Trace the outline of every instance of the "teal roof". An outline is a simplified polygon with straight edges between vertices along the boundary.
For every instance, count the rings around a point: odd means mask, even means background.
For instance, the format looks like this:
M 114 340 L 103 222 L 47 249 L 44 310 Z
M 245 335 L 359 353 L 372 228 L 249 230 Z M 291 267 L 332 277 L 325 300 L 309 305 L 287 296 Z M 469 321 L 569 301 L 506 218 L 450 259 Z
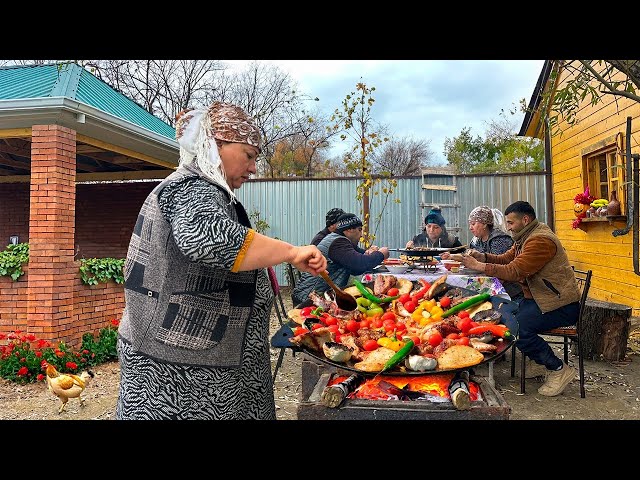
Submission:
M 135 102 L 113 88 L 77 64 L 68 63 L 60 64 L 17 66 L 0 67 L 0 100 L 54 97 L 66 97 L 86 104 L 139 126 L 173 140 L 175 139 L 175 129 L 165 122 L 147 111 Z

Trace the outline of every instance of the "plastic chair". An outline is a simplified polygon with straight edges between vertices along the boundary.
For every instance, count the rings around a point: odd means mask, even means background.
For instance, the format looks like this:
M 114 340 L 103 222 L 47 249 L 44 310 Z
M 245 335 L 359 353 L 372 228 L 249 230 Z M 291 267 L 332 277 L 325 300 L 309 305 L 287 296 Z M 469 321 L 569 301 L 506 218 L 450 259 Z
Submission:
M 563 344 L 564 362 L 568 364 L 569 341 L 576 345 L 578 357 L 579 372 L 580 392 L 581 398 L 585 398 L 586 394 L 584 386 L 584 354 L 580 340 L 580 332 L 584 310 L 590 287 L 592 274 L 592 270 L 583 271 L 575 269 L 572 265 L 574 271 L 576 280 L 581 291 L 580 306 L 579 313 L 575 325 L 566 327 L 561 327 L 542 332 L 539 335 L 561 338 L 561 340 L 546 340 L 551 344 Z M 526 355 L 521 355 L 520 392 L 525 394 Z M 516 349 L 513 347 L 511 361 L 511 377 L 515 377 L 515 370 L 516 358 L 515 360 Z

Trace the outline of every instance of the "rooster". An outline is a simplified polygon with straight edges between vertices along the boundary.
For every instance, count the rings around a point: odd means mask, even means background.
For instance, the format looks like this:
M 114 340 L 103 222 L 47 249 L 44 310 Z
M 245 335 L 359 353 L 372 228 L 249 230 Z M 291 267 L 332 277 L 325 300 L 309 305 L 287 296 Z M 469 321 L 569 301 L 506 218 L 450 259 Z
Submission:
M 69 398 L 80 398 L 80 406 L 84 406 L 84 400 L 81 395 L 89 381 L 94 377 L 94 373 L 90 370 L 82 372 L 80 376 L 72 374 L 60 374 L 53 365 L 47 363 L 46 372 L 46 379 L 49 390 L 61 400 L 62 404 L 58 411 L 59 415 L 64 410 Z

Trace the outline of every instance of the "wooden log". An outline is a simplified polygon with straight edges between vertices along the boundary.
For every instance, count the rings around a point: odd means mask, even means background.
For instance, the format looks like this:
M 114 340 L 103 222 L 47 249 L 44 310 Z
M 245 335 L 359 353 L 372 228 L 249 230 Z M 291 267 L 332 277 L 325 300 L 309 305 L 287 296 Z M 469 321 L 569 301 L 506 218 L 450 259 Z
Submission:
M 586 303 L 581 326 L 580 341 L 586 359 L 598 360 L 602 358 L 609 361 L 619 361 L 624 359 L 626 352 L 632 308 L 630 306 L 609 302 L 588 299 Z

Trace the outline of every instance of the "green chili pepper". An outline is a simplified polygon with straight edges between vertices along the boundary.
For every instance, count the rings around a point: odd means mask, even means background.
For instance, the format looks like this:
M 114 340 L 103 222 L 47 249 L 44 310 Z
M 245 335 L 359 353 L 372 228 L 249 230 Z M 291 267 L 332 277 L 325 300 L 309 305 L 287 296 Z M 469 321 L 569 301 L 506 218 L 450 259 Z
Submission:
M 360 293 L 367 299 L 377 304 L 390 302 L 400 297 L 400 295 L 391 297 L 380 298 L 374 295 L 358 280 L 354 278 L 354 284 Z
M 487 293 L 482 293 L 471 298 L 457 305 L 446 311 L 442 314 L 442 318 L 445 318 L 449 316 L 467 308 L 478 303 L 490 300 L 491 295 Z
M 413 340 L 409 339 L 402 348 L 391 357 L 384 365 L 381 373 L 391 369 L 395 367 L 399 363 L 410 353 L 414 346 Z

